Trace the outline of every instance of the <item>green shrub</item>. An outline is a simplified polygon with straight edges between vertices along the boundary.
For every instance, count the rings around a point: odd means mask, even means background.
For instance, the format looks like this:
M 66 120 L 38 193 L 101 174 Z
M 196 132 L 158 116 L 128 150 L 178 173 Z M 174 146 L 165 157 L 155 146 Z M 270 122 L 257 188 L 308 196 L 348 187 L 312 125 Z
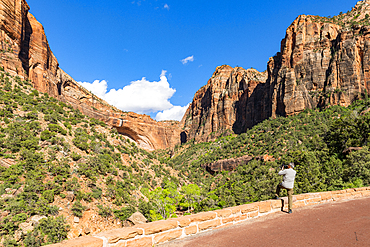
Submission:
M 149 202 L 142 201 L 141 203 L 140 201 L 138 208 L 139 212 L 143 214 L 148 221 L 153 221 L 151 220 L 150 211 L 152 211 L 154 209 L 151 203 Z
M 80 149 L 84 151 L 87 151 L 89 149 L 88 138 L 88 137 L 83 135 L 79 135 L 77 136 L 72 140 L 74 145 Z
M 31 111 L 33 112 L 28 112 L 26 115 L 26 119 L 30 119 L 37 120 L 38 118 L 38 112 L 36 111 Z
M 78 217 L 82 217 L 83 213 L 84 210 L 85 212 L 86 207 L 81 204 L 81 203 L 77 201 L 77 202 L 74 203 L 72 207 L 72 211 L 74 216 Z
M 122 207 L 121 209 L 117 209 L 113 210 L 114 214 L 114 216 L 122 221 L 122 222 L 126 220 L 134 213 L 136 212 L 135 208 L 133 206 L 130 206 L 126 207 Z
M 98 199 L 100 199 L 102 195 L 102 189 L 98 187 L 96 187 L 92 189 L 92 191 L 93 195 L 92 193 L 93 198 Z
M 99 209 L 98 213 L 101 217 L 106 218 L 110 217 L 111 215 L 112 217 L 112 211 L 109 207 L 105 207 L 100 205 L 97 205 L 97 206 Z
M 56 124 L 60 121 L 62 120 L 62 116 L 56 112 L 52 112 L 51 114 L 48 114 L 44 116 L 44 120 L 54 124 Z
M 44 199 L 45 199 L 50 203 L 52 203 L 54 200 L 54 191 L 52 190 L 47 190 L 42 193 Z
M 57 135 L 56 134 L 55 132 L 50 132 L 49 130 L 45 130 L 41 132 L 40 138 L 42 141 L 49 140 L 53 137 Z
M 58 243 L 66 239 L 67 239 L 67 235 L 70 228 L 70 226 L 66 224 L 66 220 L 63 216 L 55 217 L 49 217 L 45 219 L 41 219 L 39 223 L 35 229 L 31 232 L 27 233 L 24 242 L 25 246 L 39 246 L 43 245 L 48 244 Z
M 62 127 L 57 124 L 49 124 L 48 127 L 51 132 L 55 132 L 60 133 L 63 135 L 66 135 L 67 133 L 67 131 L 62 128 Z
M 28 216 L 26 213 L 19 213 L 12 217 L 12 221 L 14 222 L 21 223 L 25 222 L 27 220 Z

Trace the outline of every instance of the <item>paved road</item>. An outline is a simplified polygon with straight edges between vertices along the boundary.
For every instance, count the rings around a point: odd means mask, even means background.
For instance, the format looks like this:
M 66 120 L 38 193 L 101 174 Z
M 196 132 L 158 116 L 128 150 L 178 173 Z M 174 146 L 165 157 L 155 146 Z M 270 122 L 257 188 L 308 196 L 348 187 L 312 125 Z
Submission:
M 292 214 L 281 212 L 244 223 L 230 227 L 197 235 L 180 241 L 169 243 L 162 246 L 171 247 L 202 247 L 206 246 L 219 247 L 250 246 L 286 246 L 290 247 L 303 246 L 317 246 L 321 247 L 330 246 L 370 246 L 370 198 L 366 198 L 349 201 L 329 203 L 294 210 Z

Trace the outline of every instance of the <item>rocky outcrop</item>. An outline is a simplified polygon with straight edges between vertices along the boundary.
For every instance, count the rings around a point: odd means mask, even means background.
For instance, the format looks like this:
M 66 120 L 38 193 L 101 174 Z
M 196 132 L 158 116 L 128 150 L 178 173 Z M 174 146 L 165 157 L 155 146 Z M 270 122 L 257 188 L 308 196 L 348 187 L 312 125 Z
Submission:
M 246 155 L 238 158 L 234 158 L 215 161 L 215 162 L 201 165 L 203 166 L 201 167 L 210 173 L 213 174 L 217 172 L 226 171 L 232 171 L 236 170 L 238 166 L 245 165 L 249 163 L 250 161 L 255 160 L 260 160 L 265 162 L 268 161 L 275 161 L 274 157 L 267 154 L 266 155 L 253 157 L 253 156 Z
M 247 155 L 245 156 L 234 159 L 234 158 L 231 159 L 219 160 L 213 163 L 206 164 L 202 165 L 202 168 L 206 169 L 209 173 L 213 174 L 216 172 L 227 171 L 231 171 L 235 170 L 238 166 L 242 165 L 246 165 L 247 163 L 253 159 L 253 157 Z
M 10 166 L 15 164 L 16 163 L 14 159 L 0 159 L 0 166 L 7 168 L 11 167 Z
M 47 93 L 51 96 L 68 103 L 86 115 L 103 121 L 112 126 L 117 128 L 118 132 L 136 142 L 140 148 L 151 150 L 172 147 L 180 142 L 180 130 L 177 122 L 172 121 L 168 122 L 157 122 L 150 118 L 149 116 L 123 112 L 97 97 L 82 87 L 71 77 L 60 68 L 57 60 L 50 48 L 43 27 L 29 11 L 29 7 L 25 0 L 0 0 L 0 65 L 10 74 L 32 82 L 35 88 L 40 92 Z
M 209 82 L 196 93 L 192 102 L 182 121 L 182 125 L 185 129 L 182 135 L 184 140 L 207 141 L 226 131 L 237 133 L 245 132 L 249 128 L 269 117 L 286 116 L 299 113 L 307 109 L 337 105 L 347 106 L 357 99 L 362 97 L 370 91 L 370 0 L 359 1 L 351 11 L 331 18 L 301 15 L 288 27 L 285 38 L 281 41 L 281 51 L 269 60 L 267 67 L 267 74 L 254 71 L 256 77 L 249 76 L 253 70 L 247 70 L 225 66 L 218 67 Z
M 16 230 L 14 236 L 15 236 L 15 240 L 18 241 L 30 231 L 31 231 L 39 224 L 40 220 L 48 218 L 45 216 L 34 215 L 25 222 L 19 224 L 19 230 Z

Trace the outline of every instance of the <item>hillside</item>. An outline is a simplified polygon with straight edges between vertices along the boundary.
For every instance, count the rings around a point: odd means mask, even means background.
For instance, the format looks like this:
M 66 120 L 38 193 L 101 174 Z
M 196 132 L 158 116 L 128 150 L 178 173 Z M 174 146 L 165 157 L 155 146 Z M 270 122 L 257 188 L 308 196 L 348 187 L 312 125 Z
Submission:
M 101 121 L 86 116 L 71 106 L 51 97 L 46 93 L 40 93 L 32 87 L 30 82 L 11 75 L 0 68 L 0 128 L 0 237 L 7 247 L 11 243 L 23 243 L 27 246 L 37 246 L 42 243 L 42 236 L 46 234 L 48 242 L 58 242 L 67 237 L 72 238 L 82 235 L 92 234 L 105 230 L 119 227 L 129 223 L 124 221 L 140 208 L 146 207 L 148 199 L 139 190 L 153 189 L 164 181 L 170 179 L 178 182 L 176 172 L 158 161 L 155 155 L 137 147 L 135 143 Z M 46 218 L 41 225 L 38 229 L 37 222 L 42 218 Z M 149 213 L 142 208 L 143 213 Z
M 138 210 L 150 221 L 169 218 L 196 212 L 212 210 L 271 198 L 279 178 L 277 171 L 282 164 L 295 161 L 297 173 L 295 193 L 332 190 L 370 185 L 370 151 L 368 145 L 370 129 L 370 101 L 367 97 L 347 107 L 333 106 L 323 110 L 308 110 L 297 115 L 265 120 L 241 135 L 229 135 L 212 142 L 196 143 L 190 142 L 177 147 L 173 150 L 161 150 L 151 153 L 139 148 L 135 144 L 101 121 L 86 117 L 73 107 L 35 90 L 28 81 L 24 81 L 1 71 L 0 110 L 1 119 L 0 174 L 0 227 L 3 246 L 39 246 L 43 243 L 54 243 L 66 239 L 133 224 L 125 219 Z M 229 171 L 220 169 L 211 171 L 206 168 L 228 159 L 227 163 L 237 160 Z M 238 158 L 243 158 L 241 163 Z

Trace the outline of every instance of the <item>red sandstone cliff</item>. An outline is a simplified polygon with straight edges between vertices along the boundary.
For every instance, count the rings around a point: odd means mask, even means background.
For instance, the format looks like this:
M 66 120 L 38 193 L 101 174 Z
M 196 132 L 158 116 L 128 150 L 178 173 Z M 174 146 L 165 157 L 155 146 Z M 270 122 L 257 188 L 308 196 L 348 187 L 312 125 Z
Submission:
M 282 42 L 281 52 L 269 61 L 268 65 L 269 77 L 272 93 L 272 116 L 281 115 L 291 115 L 302 111 L 307 108 L 336 104 L 346 106 L 370 89 L 369 81 L 370 29 L 369 23 L 370 1 L 360 1 L 350 12 L 329 19 L 315 16 L 299 16 L 288 29 L 285 38 Z
M 347 106 L 356 99 L 361 97 L 370 90 L 370 0 L 359 1 L 351 11 L 331 18 L 301 15 L 288 27 L 285 38 L 281 41 L 281 51 L 269 60 L 267 67 L 267 75 L 255 71 L 256 77 L 250 77 L 251 71 L 226 66 L 218 67 L 209 82 L 197 92 L 181 123 L 185 129 L 181 136 L 188 140 L 205 141 L 213 139 L 225 131 L 240 133 L 269 117 L 284 116 L 295 114 L 307 109 L 332 105 L 338 105 Z
M 139 147 L 151 150 L 172 147 L 180 142 L 180 131 L 177 122 L 156 122 L 148 116 L 131 113 L 125 113 L 110 105 L 106 102 L 92 94 L 81 86 L 72 78 L 61 69 L 57 60 L 50 48 L 42 25 L 37 21 L 33 15 L 28 12 L 30 8 L 25 0 L 0 0 L 0 65 L 8 72 L 12 75 L 18 75 L 23 79 L 27 79 L 31 80 L 37 90 L 48 94 L 65 102 L 69 103 L 75 108 L 87 115 L 104 121 L 110 125 L 117 128 L 118 132 L 130 138 L 136 142 Z
M 186 137 L 187 140 L 195 138 L 198 141 L 207 141 L 212 140 L 223 132 L 230 130 L 239 133 L 244 129 L 247 124 L 251 126 L 264 118 L 263 113 L 252 115 L 248 110 L 254 108 L 256 113 L 258 107 L 255 103 L 260 99 L 259 95 L 255 93 L 257 88 L 263 88 L 267 77 L 267 73 L 261 73 L 254 69 L 250 69 L 246 70 L 239 67 L 233 68 L 226 65 L 217 67 L 211 79 L 195 95 L 193 101 L 187 110 L 181 122 L 185 130 L 182 135 Z

